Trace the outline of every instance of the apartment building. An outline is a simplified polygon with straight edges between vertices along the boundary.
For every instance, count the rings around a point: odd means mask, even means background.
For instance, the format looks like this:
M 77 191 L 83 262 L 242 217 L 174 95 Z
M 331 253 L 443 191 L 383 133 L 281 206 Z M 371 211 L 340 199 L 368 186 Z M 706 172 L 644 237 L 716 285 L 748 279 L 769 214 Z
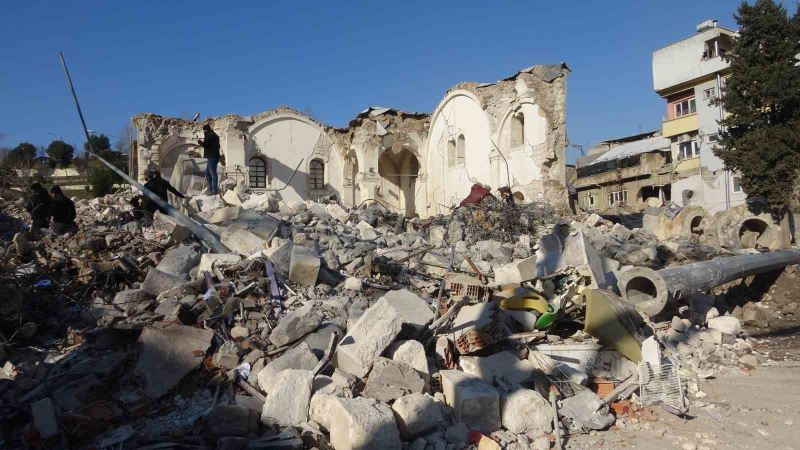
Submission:
M 662 137 L 669 139 L 672 162 L 672 201 L 682 206 L 702 206 L 711 214 L 744 203 L 746 195 L 741 188 L 738 175 L 728 170 L 712 150 L 719 138 L 720 128 L 719 121 L 726 115 L 719 98 L 724 93 L 725 81 L 730 69 L 730 63 L 727 56 L 737 35 L 735 31 L 720 27 L 715 20 L 707 20 L 698 25 L 693 35 L 654 51 L 652 63 L 654 91 L 666 101 L 666 110 L 663 118 Z

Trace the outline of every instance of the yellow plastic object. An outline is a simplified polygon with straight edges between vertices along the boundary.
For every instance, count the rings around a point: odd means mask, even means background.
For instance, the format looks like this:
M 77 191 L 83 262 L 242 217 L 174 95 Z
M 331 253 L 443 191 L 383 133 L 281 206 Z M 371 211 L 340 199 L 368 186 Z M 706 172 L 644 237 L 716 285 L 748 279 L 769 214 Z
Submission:
M 637 326 L 636 319 L 640 317 L 634 308 L 621 300 L 613 294 L 603 290 L 587 289 L 582 293 L 586 304 L 585 323 L 584 331 L 600 340 L 604 344 L 613 348 L 630 360 L 638 363 L 641 359 L 641 343 L 635 335 Z
M 500 308 L 516 310 L 533 310 L 537 312 L 541 315 L 547 313 L 550 307 L 546 299 L 535 291 L 531 289 L 522 287 L 509 289 L 499 292 L 496 296 L 502 298 L 496 303 Z

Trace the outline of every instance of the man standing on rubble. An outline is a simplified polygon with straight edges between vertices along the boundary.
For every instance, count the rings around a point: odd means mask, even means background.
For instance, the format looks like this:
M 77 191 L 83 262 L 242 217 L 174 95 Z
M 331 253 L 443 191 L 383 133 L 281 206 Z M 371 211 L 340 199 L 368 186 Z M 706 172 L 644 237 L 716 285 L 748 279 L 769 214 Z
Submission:
M 57 234 L 63 234 L 78 229 L 75 223 L 76 213 L 75 205 L 72 200 L 64 195 L 60 187 L 56 185 L 52 187 L 50 191 L 53 195 L 52 201 L 49 210 L 48 214 L 52 219 L 52 231 Z
M 26 205 L 26 210 L 30 213 L 32 220 L 31 230 L 34 231 L 43 228 L 49 228 L 49 210 L 51 202 L 51 198 L 47 191 L 40 183 L 36 182 L 30 186 L 31 191 L 31 195 Z
M 220 146 L 219 137 L 211 128 L 209 124 L 203 125 L 204 138 L 197 142 L 203 147 L 204 151 L 203 157 L 207 160 L 207 165 L 205 175 L 206 176 L 207 188 L 204 194 L 209 195 L 214 195 L 218 194 L 218 185 L 217 166 L 220 160 Z

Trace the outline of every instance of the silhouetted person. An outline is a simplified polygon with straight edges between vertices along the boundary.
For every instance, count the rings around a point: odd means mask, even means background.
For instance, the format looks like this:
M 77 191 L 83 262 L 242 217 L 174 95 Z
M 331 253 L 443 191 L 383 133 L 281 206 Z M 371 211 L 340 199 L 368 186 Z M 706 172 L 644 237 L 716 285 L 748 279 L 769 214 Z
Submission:
M 205 174 L 207 185 L 207 189 L 204 194 L 218 194 L 218 180 L 217 169 L 220 159 L 220 146 L 219 137 L 211 128 L 209 124 L 203 125 L 204 138 L 198 141 L 204 150 L 203 157 L 207 159 L 207 165 Z
M 51 204 L 49 210 L 49 215 L 52 219 L 52 231 L 57 234 L 63 234 L 78 229 L 75 223 L 76 213 L 75 204 L 71 199 L 65 196 L 59 186 L 53 186 L 50 191 L 53 195 Z
M 32 231 L 44 228 L 49 228 L 49 211 L 52 199 L 44 187 L 42 187 L 40 183 L 36 182 L 30 186 L 31 191 L 31 195 L 26 205 L 26 209 L 31 215 L 32 220 L 31 229 Z
M 168 193 L 171 192 L 178 197 L 182 199 L 186 197 L 176 189 L 167 181 L 162 178 L 160 172 L 156 170 L 151 170 L 149 173 L 148 180 L 144 186 L 155 194 L 165 202 L 168 202 Z M 145 196 L 142 201 L 142 209 L 149 212 L 151 215 L 156 211 L 166 214 L 166 211 L 149 198 Z

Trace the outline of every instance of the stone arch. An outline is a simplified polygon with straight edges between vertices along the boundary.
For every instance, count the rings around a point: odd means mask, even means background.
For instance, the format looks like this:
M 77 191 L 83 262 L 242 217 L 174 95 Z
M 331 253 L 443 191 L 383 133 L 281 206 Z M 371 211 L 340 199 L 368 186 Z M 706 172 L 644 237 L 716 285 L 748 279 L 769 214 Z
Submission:
M 384 150 L 379 157 L 378 164 L 379 185 L 378 194 L 378 200 L 408 217 L 413 217 L 417 212 L 417 206 L 416 202 L 418 185 L 417 180 L 420 173 L 420 166 L 416 151 L 401 147 Z
M 158 146 L 158 165 L 164 179 L 169 180 L 171 176 L 176 163 L 181 154 L 186 154 L 191 150 L 198 150 L 202 153 L 201 147 L 190 137 L 182 136 L 179 134 L 173 134 Z

